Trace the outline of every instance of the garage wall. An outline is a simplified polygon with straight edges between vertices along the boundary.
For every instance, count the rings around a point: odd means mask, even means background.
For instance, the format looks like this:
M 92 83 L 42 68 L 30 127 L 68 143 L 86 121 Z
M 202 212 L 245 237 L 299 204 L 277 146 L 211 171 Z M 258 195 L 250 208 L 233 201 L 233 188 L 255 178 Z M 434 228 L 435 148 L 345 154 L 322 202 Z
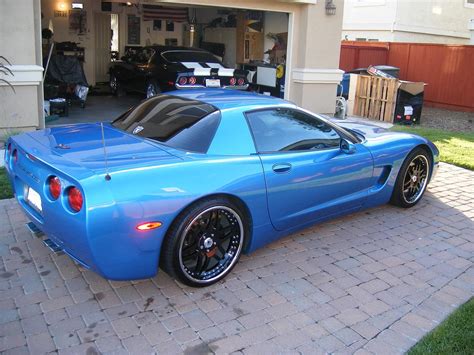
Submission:
M 89 84 L 91 85 L 95 84 L 94 53 L 94 44 L 95 42 L 93 30 L 94 26 L 94 9 L 99 9 L 100 2 L 92 0 L 82 0 L 81 2 L 84 6 L 84 10 L 87 11 L 87 29 L 86 33 L 82 35 L 78 35 L 77 32 L 71 32 L 69 29 L 69 17 L 55 17 L 54 11 L 60 9 L 58 4 L 64 4 L 64 7 L 68 12 L 71 8 L 71 0 L 63 0 L 59 1 L 55 0 L 41 0 L 41 11 L 43 15 L 41 23 L 41 28 L 48 28 L 50 20 L 52 21 L 54 35 L 53 40 L 56 42 L 60 42 L 69 41 L 78 43 L 78 46 L 85 48 L 85 54 L 84 71 Z
M 208 7 L 197 7 L 196 9 L 195 7 L 196 15 L 196 19 L 198 24 L 207 24 L 211 21 L 217 18 L 223 16 L 218 13 L 218 8 Z
M 263 28 L 264 36 L 264 41 L 263 50 L 265 51 L 269 50 L 273 48 L 274 44 L 273 40 L 266 37 L 267 33 L 281 33 L 288 32 L 288 23 L 289 17 L 287 13 L 279 12 L 273 12 L 266 11 L 264 14 L 264 30 Z M 196 17 L 199 24 L 207 24 L 211 21 L 221 16 L 216 8 L 198 8 L 196 12 Z M 268 60 L 268 56 L 267 54 L 261 59 Z
M 287 13 L 271 12 L 264 12 L 264 32 L 265 36 L 264 41 L 264 51 L 266 51 L 273 48 L 274 44 L 273 40 L 266 37 L 267 33 L 281 33 L 288 32 L 288 20 L 289 18 Z M 265 55 L 265 59 L 268 59 L 268 55 Z
M 157 44 L 165 45 L 165 38 L 173 38 L 178 40 L 178 45 L 182 45 L 184 27 L 184 23 L 174 22 L 174 32 L 166 31 L 166 25 L 165 21 L 162 21 L 162 29 L 156 32 L 153 28 L 153 21 L 145 21 L 141 20 L 140 27 L 140 38 L 142 46 Z M 138 13 L 136 7 L 124 7 L 114 4 L 112 12 L 119 14 L 119 41 L 120 55 L 123 55 L 125 46 L 128 45 L 128 25 L 127 20 L 129 13 L 141 17 L 142 15 Z

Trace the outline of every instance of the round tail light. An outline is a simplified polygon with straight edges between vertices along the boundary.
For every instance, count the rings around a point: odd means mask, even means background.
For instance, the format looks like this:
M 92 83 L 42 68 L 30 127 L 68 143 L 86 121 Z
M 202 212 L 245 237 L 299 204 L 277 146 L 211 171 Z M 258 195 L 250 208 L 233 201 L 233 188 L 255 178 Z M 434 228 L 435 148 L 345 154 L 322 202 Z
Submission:
M 236 85 L 237 80 L 235 79 L 237 78 L 234 77 L 230 78 L 229 82 L 231 86 L 232 84 L 232 86 Z
M 238 84 L 239 86 L 243 86 L 245 84 L 245 80 L 243 78 L 239 78 L 238 80 Z
M 178 81 L 179 85 L 186 85 L 187 83 L 187 78 L 185 77 L 180 77 Z
M 18 153 L 16 149 L 14 150 L 13 151 L 13 155 L 12 153 L 13 161 L 16 163 L 18 160 Z
M 67 193 L 68 201 L 69 205 L 74 212 L 79 212 L 81 209 L 83 205 L 83 197 L 81 192 L 78 188 L 74 187 L 72 187 L 68 189 L 68 195 Z
M 190 85 L 195 85 L 197 80 L 196 77 L 190 77 L 188 82 L 189 82 Z
M 58 199 L 61 193 L 61 183 L 59 178 L 55 176 L 53 176 L 49 178 L 49 191 L 51 196 L 54 200 Z

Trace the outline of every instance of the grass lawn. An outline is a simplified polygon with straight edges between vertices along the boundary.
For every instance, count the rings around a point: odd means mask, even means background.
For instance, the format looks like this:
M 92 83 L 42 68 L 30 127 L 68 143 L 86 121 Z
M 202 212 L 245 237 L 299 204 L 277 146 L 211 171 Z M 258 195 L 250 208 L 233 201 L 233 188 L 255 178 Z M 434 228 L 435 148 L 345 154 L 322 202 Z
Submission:
M 423 338 L 414 347 L 409 350 L 408 355 L 435 354 L 474 354 L 474 298 L 470 298 L 472 299 L 460 307 L 441 324 Z
M 5 169 L 6 168 L 0 168 L 0 199 L 4 199 L 13 198 L 13 195 L 9 181 L 7 177 L 7 173 Z
M 444 162 L 456 165 L 467 169 L 474 170 L 474 132 L 458 132 L 412 126 L 404 126 L 396 125 L 391 129 L 395 131 L 409 132 L 414 133 L 427 138 L 436 144 L 440 152 L 440 160 Z

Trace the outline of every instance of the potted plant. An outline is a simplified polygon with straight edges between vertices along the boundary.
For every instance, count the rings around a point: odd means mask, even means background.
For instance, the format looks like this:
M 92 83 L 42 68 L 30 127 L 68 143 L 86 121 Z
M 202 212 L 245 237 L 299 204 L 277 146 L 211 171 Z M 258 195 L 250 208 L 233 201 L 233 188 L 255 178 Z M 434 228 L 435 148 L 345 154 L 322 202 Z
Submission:
M 13 72 L 6 66 L 6 64 L 11 65 L 11 64 L 5 57 L 1 56 L 0 57 L 0 74 L 4 74 L 2 75 L 6 76 L 10 75 L 13 76 Z M 15 93 L 15 90 L 13 86 L 12 86 L 10 82 L 3 78 L 0 78 L 0 82 L 7 84 Z

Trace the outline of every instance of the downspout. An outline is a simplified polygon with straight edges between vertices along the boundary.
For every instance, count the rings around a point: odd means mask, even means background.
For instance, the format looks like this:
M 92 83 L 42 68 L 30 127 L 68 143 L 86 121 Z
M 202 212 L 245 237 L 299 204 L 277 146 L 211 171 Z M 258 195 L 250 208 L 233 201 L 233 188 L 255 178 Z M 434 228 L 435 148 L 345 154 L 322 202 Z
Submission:
M 35 64 L 39 66 L 43 67 L 42 49 L 41 24 L 41 0 L 33 0 L 33 10 L 34 28 L 35 32 L 34 36 L 35 40 Z M 38 115 L 38 129 L 45 129 L 44 101 L 44 90 L 43 88 L 44 80 L 41 81 L 37 87 Z
M 395 30 L 397 22 L 398 10 L 398 1 L 401 1 L 399 0 L 395 0 L 395 4 L 394 19 L 393 19 L 391 27 L 392 39 L 390 42 L 393 42 L 395 40 L 394 35 Z

